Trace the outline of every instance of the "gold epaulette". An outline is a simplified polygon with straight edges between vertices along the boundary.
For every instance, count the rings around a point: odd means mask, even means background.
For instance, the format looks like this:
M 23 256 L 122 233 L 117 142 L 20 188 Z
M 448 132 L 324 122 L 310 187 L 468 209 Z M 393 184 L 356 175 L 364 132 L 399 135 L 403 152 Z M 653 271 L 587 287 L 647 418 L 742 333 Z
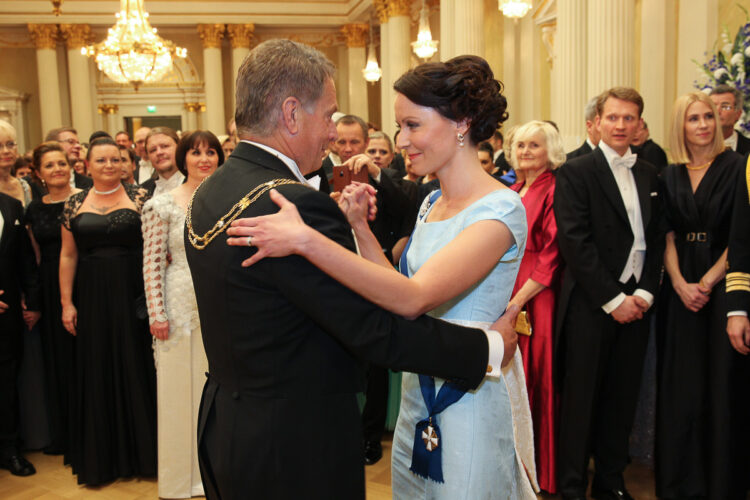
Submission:
M 746 165 L 746 183 L 749 200 L 748 200 L 750 203 L 750 155 L 748 155 L 748 159 Z
M 298 181 L 290 179 L 274 179 L 257 186 L 231 207 L 229 211 L 225 214 L 216 222 L 212 228 L 202 235 L 196 234 L 193 228 L 192 221 L 192 209 L 194 198 L 200 187 L 195 190 L 188 205 L 186 216 L 186 224 L 188 231 L 188 237 L 191 244 L 196 250 L 202 250 L 217 236 L 227 229 L 232 222 L 248 207 L 269 190 L 282 185 L 295 184 L 306 186 L 306 185 Z
M 726 275 L 726 292 L 743 291 L 750 292 L 750 273 L 737 272 L 733 272 Z

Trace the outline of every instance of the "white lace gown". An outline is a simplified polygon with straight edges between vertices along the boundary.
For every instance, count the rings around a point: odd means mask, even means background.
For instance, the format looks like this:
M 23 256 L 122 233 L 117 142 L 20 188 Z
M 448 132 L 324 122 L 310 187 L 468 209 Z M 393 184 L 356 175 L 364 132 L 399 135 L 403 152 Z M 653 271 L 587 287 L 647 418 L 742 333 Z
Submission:
M 204 495 L 198 464 L 196 431 L 199 405 L 208 365 L 203 345 L 193 284 L 184 249 L 185 210 L 176 203 L 170 191 L 154 197 L 145 204 L 142 215 L 144 246 L 144 280 L 150 325 L 157 321 L 169 321 L 169 338 L 165 341 L 154 339 L 153 345 L 157 374 L 158 453 L 158 489 L 160 498 L 187 498 Z M 168 254 L 172 260 L 168 265 Z

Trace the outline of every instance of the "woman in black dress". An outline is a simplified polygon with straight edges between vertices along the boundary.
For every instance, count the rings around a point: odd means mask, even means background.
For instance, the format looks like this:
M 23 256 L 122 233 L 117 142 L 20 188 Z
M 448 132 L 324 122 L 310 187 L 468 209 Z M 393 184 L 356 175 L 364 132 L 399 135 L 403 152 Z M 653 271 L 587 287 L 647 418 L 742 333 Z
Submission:
M 675 104 L 670 146 L 673 163 L 663 171 L 662 178 L 668 228 L 664 263 L 668 276 L 663 291 L 667 295 L 658 340 L 658 380 L 656 446 L 656 495 L 662 498 L 731 498 L 732 474 L 730 411 L 732 393 L 730 375 L 732 358 L 739 355 L 732 350 L 726 334 L 725 273 L 729 230 L 736 183 L 742 171 L 743 159 L 731 150 L 725 150 L 714 104 L 705 93 L 697 92 L 679 97 Z
M 61 320 L 61 310 L 59 288 L 59 261 L 61 245 L 60 220 L 65 200 L 80 190 L 71 186 L 69 182 L 71 168 L 62 147 L 57 141 L 43 143 L 35 148 L 33 154 L 33 166 L 35 173 L 44 185 L 48 193 L 30 203 L 26 213 L 26 222 L 32 234 L 32 240 L 39 251 L 42 300 L 41 332 L 47 390 L 47 407 L 49 416 L 50 444 L 44 452 L 52 454 L 68 454 L 69 417 L 74 371 L 74 339 L 63 327 Z
M 60 286 L 63 326 L 76 337 L 76 381 L 72 416 L 71 463 L 80 484 L 99 485 L 121 477 L 150 477 L 156 475 L 156 428 L 155 373 L 147 315 L 143 298 L 141 221 L 140 212 L 146 197 L 145 190 L 120 183 L 120 153 L 112 138 L 99 138 L 91 144 L 87 157 L 94 186 L 69 197 L 62 218 L 62 246 L 60 260 Z

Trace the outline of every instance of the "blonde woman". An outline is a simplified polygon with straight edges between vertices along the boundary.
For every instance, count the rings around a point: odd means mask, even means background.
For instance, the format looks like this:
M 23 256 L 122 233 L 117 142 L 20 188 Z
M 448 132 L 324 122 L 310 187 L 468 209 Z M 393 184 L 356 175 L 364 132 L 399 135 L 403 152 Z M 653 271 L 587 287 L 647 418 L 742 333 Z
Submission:
M 708 96 L 699 91 L 678 97 L 674 107 L 670 140 L 671 163 L 662 175 L 667 228 L 664 266 L 669 278 L 664 287 L 666 301 L 660 311 L 659 351 L 656 450 L 657 461 L 656 490 L 660 498 L 683 498 L 692 497 L 733 498 L 733 484 L 744 477 L 735 472 L 741 465 L 732 452 L 732 403 L 733 372 L 745 359 L 733 350 L 725 333 L 727 318 L 724 277 L 726 266 L 728 241 L 735 188 L 743 169 L 743 158 L 724 146 L 716 108 Z

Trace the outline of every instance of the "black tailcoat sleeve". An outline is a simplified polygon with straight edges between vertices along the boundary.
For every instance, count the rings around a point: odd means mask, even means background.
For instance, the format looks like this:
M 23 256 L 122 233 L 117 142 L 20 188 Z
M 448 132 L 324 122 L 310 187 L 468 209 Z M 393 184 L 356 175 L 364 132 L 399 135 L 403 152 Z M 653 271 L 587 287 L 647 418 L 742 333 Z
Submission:
M 738 131 L 738 138 L 736 152 L 741 155 L 747 155 L 750 151 L 750 140 L 742 133 Z
M 728 267 L 726 279 L 727 303 L 727 311 L 744 311 L 750 314 L 750 199 L 748 195 L 748 181 L 750 181 L 750 166 L 746 166 L 738 180 L 731 225 L 728 250 Z

